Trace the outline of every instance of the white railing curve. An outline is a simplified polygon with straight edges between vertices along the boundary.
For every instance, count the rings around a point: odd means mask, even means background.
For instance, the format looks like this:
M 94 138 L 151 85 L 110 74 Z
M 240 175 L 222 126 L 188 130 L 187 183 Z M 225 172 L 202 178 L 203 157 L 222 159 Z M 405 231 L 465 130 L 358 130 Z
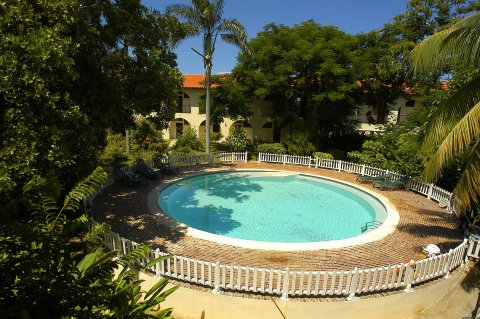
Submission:
M 480 236 L 470 236 L 455 248 L 446 253 L 414 262 L 382 266 L 366 269 L 323 271 L 310 271 L 283 269 L 272 269 L 244 266 L 228 265 L 178 256 L 172 256 L 157 263 L 148 269 L 158 277 L 167 277 L 212 288 L 213 293 L 219 293 L 223 290 L 243 292 L 249 292 L 280 296 L 283 301 L 292 296 L 343 296 L 350 300 L 361 294 L 402 289 L 410 290 L 413 286 L 432 279 L 449 276 L 451 271 L 463 265 L 469 257 L 477 259 L 480 257 Z M 278 154 L 258 153 L 258 162 L 289 164 L 331 169 L 359 174 L 375 176 L 392 172 L 360 164 L 335 160 Z M 247 161 L 247 152 L 238 153 L 217 153 L 197 155 L 186 155 L 164 158 L 164 163 L 189 165 L 204 163 Z M 410 189 L 424 195 L 433 200 L 452 199 L 452 194 L 436 186 L 413 180 L 409 184 Z M 116 250 L 121 254 L 126 254 L 136 248 L 139 244 L 112 232 L 103 237 L 103 244 L 110 249 Z M 157 249 L 152 250 L 146 262 L 167 254 Z M 109 175 L 104 185 L 106 187 L 114 183 L 114 177 Z M 128 173 L 135 173 L 135 166 L 121 168 Z M 147 165 L 153 166 L 152 161 L 146 161 Z

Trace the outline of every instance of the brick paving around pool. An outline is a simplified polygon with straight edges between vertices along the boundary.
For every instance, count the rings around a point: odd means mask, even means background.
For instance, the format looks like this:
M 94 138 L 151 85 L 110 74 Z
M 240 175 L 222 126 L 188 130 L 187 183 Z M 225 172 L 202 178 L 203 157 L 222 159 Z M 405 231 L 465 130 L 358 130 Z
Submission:
M 379 266 L 397 264 L 405 260 L 418 259 L 424 245 L 432 243 L 440 247 L 443 254 L 463 241 L 463 234 L 456 226 L 456 219 L 445 210 L 440 208 L 437 203 L 411 191 L 398 190 L 381 191 L 368 184 L 360 184 L 388 198 L 399 212 L 400 220 L 396 230 L 382 239 L 356 246 L 342 248 L 307 251 L 275 251 L 241 248 L 212 242 L 188 236 L 181 230 L 170 228 L 150 212 L 148 206 L 148 193 L 161 183 L 170 183 L 173 179 L 216 170 L 243 169 L 270 169 L 292 171 L 334 178 L 356 184 L 356 175 L 332 170 L 286 165 L 248 162 L 244 163 L 201 165 L 182 168 L 179 176 L 161 181 L 151 181 L 148 186 L 137 187 L 125 186 L 110 186 L 95 198 L 92 211 L 95 219 L 100 222 L 107 222 L 114 232 L 134 241 L 146 243 L 152 248 L 159 248 L 163 251 L 171 254 L 228 265 L 281 269 L 288 267 L 292 270 L 351 270 L 355 268 L 369 268 Z

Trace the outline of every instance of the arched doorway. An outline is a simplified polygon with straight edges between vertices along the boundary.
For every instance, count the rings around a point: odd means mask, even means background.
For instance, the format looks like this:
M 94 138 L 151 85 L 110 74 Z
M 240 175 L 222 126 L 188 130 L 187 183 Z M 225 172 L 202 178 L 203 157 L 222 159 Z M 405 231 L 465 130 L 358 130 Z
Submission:
M 206 126 L 206 120 L 202 121 L 198 129 L 198 135 L 201 141 L 205 139 Z M 214 123 L 210 125 L 212 126 L 211 127 L 210 132 L 220 132 L 220 124 Z
M 185 130 L 186 129 L 190 127 L 190 123 L 186 120 L 182 118 L 177 118 L 171 122 L 169 128 L 169 138 L 172 139 L 176 139 L 180 136 L 182 135 Z

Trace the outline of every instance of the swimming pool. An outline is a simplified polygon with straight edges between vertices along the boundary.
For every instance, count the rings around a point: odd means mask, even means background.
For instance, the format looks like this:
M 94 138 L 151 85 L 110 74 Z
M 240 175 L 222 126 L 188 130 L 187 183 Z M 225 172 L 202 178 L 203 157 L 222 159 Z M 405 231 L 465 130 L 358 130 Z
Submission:
M 388 215 L 385 203 L 369 193 L 351 185 L 328 179 L 308 175 L 282 171 L 223 171 L 199 175 L 177 181 L 160 191 L 156 202 L 161 210 L 177 221 L 191 228 L 194 234 L 205 233 L 212 234 L 208 239 L 221 237 L 231 239 L 235 242 L 253 242 L 267 243 L 266 249 L 274 249 L 272 243 L 286 244 L 309 243 L 336 243 L 365 236 L 376 231 L 370 229 L 364 230 L 365 226 L 374 222 L 381 224 L 387 220 Z

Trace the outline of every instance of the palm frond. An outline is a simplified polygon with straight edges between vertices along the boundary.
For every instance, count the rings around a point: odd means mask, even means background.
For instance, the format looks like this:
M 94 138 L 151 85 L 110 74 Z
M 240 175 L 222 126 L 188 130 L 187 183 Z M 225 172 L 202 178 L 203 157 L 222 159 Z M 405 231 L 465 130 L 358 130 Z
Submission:
M 436 33 L 418 44 L 407 57 L 406 61 L 414 75 L 424 76 L 433 73 L 440 73 L 447 67 L 453 67 L 471 65 L 479 66 L 480 56 L 480 37 L 477 36 L 480 32 L 480 13 L 476 13 L 461 20 L 449 28 Z
M 167 6 L 166 10 L 166 14 L 168 15 L 172 15 L 192 25 L 198 25 L 199 23 L 198 16 L 196 11 L 194 7 L 182 4 L 175 4 Z
M 471 108 L 471 106 L 480 101 L 480 75 L 464 85 L 455 92 L 446 100 L 441 103 L 432 115 L 426 127 L 426 133 L 422 149 L 423 150 L 428 152 L 434 150 L 448 134 L 452 129 L 456 122 L 460 120 Z
M 88 197 L 93 195 L 101 188 L 107 177 L 107 175 L 103 168 L 97 167 L 86 179 L 81 182 L 69 192 L 64 201 L 64 205 L 60 212 L 67 211 L 76 211 L 81 207 L 83 200 L 87 199 Z
M 479 204 L 480 200 L 480 143 L 478 140 L 473 147 L 473 149 L 466 164 L 466 166 L 460 179 L 455 188 L 454 192 L 459 199 L 459 204 L 461 209 L 463 209 L 474 206 Z
M 423 177 L 428 181 L 432 181 L 436 179 L 441 172 L 443 166 L 455 155 L 462 152 L 480 137 L 480 102 L 476 103 L 468 113 L 460 120 L 457 123 L 446 137 L 426 166 L 424 170 Z
M 234 19 L 225 19 L 218 25 L 218 30 L 223 40 L 236 46 L 243 50 L 245 53 L 250 54 L 251 52 L 248 46 L 248 40 L 247 33 L 244 27 L 238 20 Z
M 32 218 L 33 226 L 36 231 L 44 231 L 52 228 L 52 224 L 59 219 L 58 214 L 58 208 L 56 200 L 52 197 L 44 195 L 40 195 L 40 202 L 32 205 L 34 211 L 32 214 Z M 64 219 L 63 220 L 58 224 L 63 224 Z

